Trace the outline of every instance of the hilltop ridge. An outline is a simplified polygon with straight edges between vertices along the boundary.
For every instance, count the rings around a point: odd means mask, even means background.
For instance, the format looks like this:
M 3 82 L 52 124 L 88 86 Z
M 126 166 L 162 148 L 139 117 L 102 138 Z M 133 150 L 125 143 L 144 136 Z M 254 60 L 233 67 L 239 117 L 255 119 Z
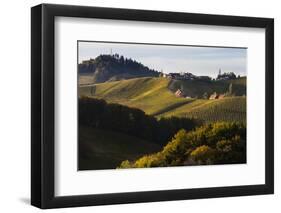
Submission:
M 160 73 L 157 71 L 149 68 L 141 63 L 129 58 L 125 58 L 125 57 L 118 54 L 111 55 L 100 55 L 96 58 L 83 61 L 78 66 L 80 76 L 86 75 L 91 77 L 91 83 L 100 83 L 108 81 L 115 81 L 119 80 L 135 78 L 144 77 L 157 77 Z

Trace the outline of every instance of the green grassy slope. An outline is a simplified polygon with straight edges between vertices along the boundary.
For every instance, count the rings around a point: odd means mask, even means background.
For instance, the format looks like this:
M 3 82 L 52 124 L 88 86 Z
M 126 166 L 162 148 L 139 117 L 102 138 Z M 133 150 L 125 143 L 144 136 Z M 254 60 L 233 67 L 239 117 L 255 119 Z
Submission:
M 168 88 L 169 80 L 165 78 L 153 78 L 148 77 L 144 78 L 141 78 L 111 82 L 103 83 L 92 86 L 80 87 L 79 92 L 81 97 L 82 95 L 91 96 L 97 98 L 102 98 L 109 102 L 113 102 L 129 106 L 130 107 L 140 108 L 148 114 L 159 114 L 159 112 L 163 112 L 189 102 L 190 100 L 183 98 L 179 98 L 174 95 Z
M 227 91 L 230 83 L 233 83 L 233 93 L 242 95 L 246 93 L 246 78 L 242 78 L 229 81 L 213 81 L 209 82 L 193 80 L 195 81 L 184 81 L 172 80 L 165 78 L 155 78 L 148 77 L 144 78 L 139 78 L 98 84 L 80 87 L 79 92 L 80 96 L 89 96 L 104 99 L 109 102 L 113 102 L 141 109 L 147 113 L 158 117 L 167 116 L 183 116 L 194 117 L 208 121 L 232 121 L 234 120 L 245 121 L 246 113 L 246 97 L 239 97 L 227 98 L 219 100 L 211 100 L 197 99 L 193 98 L 189 99 L 174 96 L 174 91 L 178 88 L 182 88 L 186 94 L 193 97 L 197 96 L 200 97 L 206 92 L 210 94 L 216 91 L 218 93 L 223 93 Z
M 228 98 L 212 100 L 205 100 L 199 99 L 170 111 L 160 115 L 159 117 L 163 116 L 166 117 L 172 116 L 187 117 L 191 117 L 196 118 L 202 120 L 206 122 L 225 121 L 235 121 L 246 122 L 246 97 L 230 97 Z
M 135 137 L 130 136 L 120 133 L 109 131 L 100 130 L 82 126 L 79 130 L 79 170 L 106 169 L 115 169 L 125 159 L 135 160 L 136 159 L 143 155 L 152 153 L 160 150 L 162 148 L 160 146 L 154 143 L 148 142 Z

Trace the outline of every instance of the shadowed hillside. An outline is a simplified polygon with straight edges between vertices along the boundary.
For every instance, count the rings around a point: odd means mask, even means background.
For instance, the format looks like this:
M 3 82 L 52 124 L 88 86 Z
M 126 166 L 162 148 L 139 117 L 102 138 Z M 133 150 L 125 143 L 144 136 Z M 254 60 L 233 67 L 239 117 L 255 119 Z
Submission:
M 220 94 L 225 93 L 228 89 L 230 84 L 232 84 L 233 93 L 237 96 L 241 96 L 246 95 L 246 77 L 241 77 L 241 78 L 230 80 L 224 80 L 218 81 L 210 80 L 212 81 L 196 80 L 187 80 L 189 81 L 181 80 L 172 80 L 169 85 L 169 89 L 174 92 L 178 89 L 181 89 L 186 95 L 191 97 L 202 98 L 205 94 L 210 95 L 215 92 L 219 93 Z
M 181 129 L 189 131 L 195 128 L 199 123 L 193 119 L 187 118 L 180 118 L 176 117 L 156 119 L 155 117 L 146 114 L 140 110 L 117 104 L 108 104 L 106 101 L 92 98 L 82 97 L 79 100 L 79 170 L 96 169 L 112 169 L 117 167 L 124 159 L 135 160 L 143 155 L 152 153 L 160 150 L 162 146 L 166 144 L 171 139 L 175 133 Z
M 109 168 L 113 169 L 120 165 L 120 164 L 124 159 L 135 160 L 143 155 L 155 152 L 160 150 L 162 148 L 158 144 L 152 143 L 136 137 L 113 131 L 97 129 L 84 126 L 79 127 L 79 170 L 83 170 L 100 169 Z
M 133 136 L 162 145 L 166 143 L 179 129 L 183 128 L 187 130 L 190 130 L 196 127 L 199 123 L 193 119 L 189 118 L 172 117 L 166 118 L 157 119 L 153 116 L 145 114 L 142 110 L 125 106 L 118 104 L 112 103 L 108 103 L 103 100 L 85 97 L 79 98 L 79 126 L 86 126 L 98 129 L 102 129 L 114 131 L 123 133 L 129 135 Z

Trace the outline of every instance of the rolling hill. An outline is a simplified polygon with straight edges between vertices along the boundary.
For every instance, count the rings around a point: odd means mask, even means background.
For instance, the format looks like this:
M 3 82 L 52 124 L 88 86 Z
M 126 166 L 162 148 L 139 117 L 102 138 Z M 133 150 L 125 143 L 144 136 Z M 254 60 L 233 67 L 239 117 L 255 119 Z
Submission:
M 112 55 L 100 55 L 93 59 L 86 60 L 78 65 L 79 75 L 79 85 L 93 83 L 98 83 L 110 81 L 116 81 L 124 79 L 129 79 L 141 77 L 154 77 L 159 76 L 159 72 L 149 68 L 138 62 L 134 60 L 126 58 L 117 54 Z
M 206 92 L 210 94 L 214 92 L 221 93 L 225 93 L 232 82 L 233 87 L 233 92 L 237 95 L 242 95 L 246 94 L 246 79 L 238 79 L 227 81 L 201 81 L 197 80 L 191 81 L 183 81 L 164 78 L 145 77 L 143 78 L 139 78 L 89 85 L 79 86 L 79 92 L 80 96 L 86 96 L 104 99 L 109 102 L 116 103 L 143 110 L 148 114 L 160 117 L 180 116 L 189 117 L 196 117 L 206 122 L 215 121 L 241 121 L 245 122 L 246 118 L 246 97 L 240 96 L 212 100 L 200 99 L 201 96 Z M 182 89 L 186 95 L 197 98 L 190 98 L 176 97 L 174 93 L 178 89 Z
M 175 108 L 186 103 L 190 102 L 190 100 L 183 98 L 179 98 L 174 95 L 168 88 L 169 80 L 164 78 L 139 78 L 135 79 L 110 82 L 102 83 L 89 86 L 83 86 L 79 88 L 79 92 L 80 96 L 91 96 L 96 98 L 100 98 L 104 99 L 108 102 L 118 103 L 132 107 L 141 109 L 148 114 L 158 114 L 164 110 L 168 111 L 170 109 Z

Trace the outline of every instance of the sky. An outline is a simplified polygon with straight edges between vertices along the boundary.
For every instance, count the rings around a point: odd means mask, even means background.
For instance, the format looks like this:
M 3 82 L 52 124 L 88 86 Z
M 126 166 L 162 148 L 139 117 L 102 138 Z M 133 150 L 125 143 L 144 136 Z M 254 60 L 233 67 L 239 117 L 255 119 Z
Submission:
M 158 45 L 124 43 L 84 42 L 80 41 L 78 44 L 78 57 L 79 63 L 85 60 L 99 56 L 101 54 L 118 54 L 128 58 L 131 58 L 145 65 L 152 69 L 166 73 L 175 72 L 189 72 L 198 75 L 216 77 L 220 68 L 222 72 L 233 72 L 238 75 L 245 76 L 247 71 L 247 48 L 236 48 L 214 47 L 190 46 Z

